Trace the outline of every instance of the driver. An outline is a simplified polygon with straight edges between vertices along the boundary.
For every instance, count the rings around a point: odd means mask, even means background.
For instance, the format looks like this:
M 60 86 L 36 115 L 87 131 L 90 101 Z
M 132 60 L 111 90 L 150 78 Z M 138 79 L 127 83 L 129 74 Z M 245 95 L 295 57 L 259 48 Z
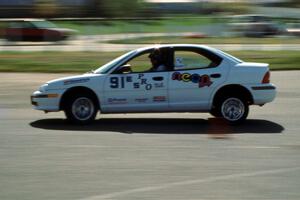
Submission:
M 152 64 L 152 69 L 151 67 L 150 71 L 166 71 L 166 67 L 163 63 L 163 56 L 161 51 L 159 51 L 161 50 L 157 48 L 153 50 L 154 51 L 150 53 L 149 57 Z

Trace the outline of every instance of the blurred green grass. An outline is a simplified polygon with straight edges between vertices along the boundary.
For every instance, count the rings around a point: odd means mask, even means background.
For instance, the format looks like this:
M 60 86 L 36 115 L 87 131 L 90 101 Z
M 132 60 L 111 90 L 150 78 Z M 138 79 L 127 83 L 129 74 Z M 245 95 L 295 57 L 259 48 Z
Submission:
M 116 57 L 124 53 L 125 52 L 1 52 L 0 57 L 0 71 L 5 72 L 49 72 L 53 73 L 72 72 L 76 72 L 80 73 L 89 71 L 95 69 Z M 247 62 L 260 62 L 269 63 L 271 70 L 300 70 L 300 56 L 299 51 L 232 51 L 227 53 L 229 53 Z M 139 62 L 142 68 L 143 67 L 151 63 L 146 60 L 143 62 Z
M 209 17 L 183 17 L 181 18 L 164 19 L 150 20 L 116 20 L 94 21 L 54 21 L 59 27 L 68 28 L 74 29 L 78 31 L 78 34 L 83 35 L 109 34 L 124 33 L 137 33 L 170 32 L 179 32 L 194 31 L 198 31 L 200 26 L 206 25 L 210 25 L 216 23 L 224 23 L 224 19 L 220 19 Z
M 118 40 L 114 40 L 110 41 L 110 43 L 121 44 L 172 44 L 176 43 L 187 44 L 242 44 L 300 44 L 300 38 L 294 37 L 264 37 L 260 38 L 238 37 L 213 37 L 201 38 L 197 38 L 196 39 L 197 35 L 190 35 L 192 36 L 184 37 L 175 36 L 173 37 L 166 36 L 156 37 L 147 37 L 130 39 Z

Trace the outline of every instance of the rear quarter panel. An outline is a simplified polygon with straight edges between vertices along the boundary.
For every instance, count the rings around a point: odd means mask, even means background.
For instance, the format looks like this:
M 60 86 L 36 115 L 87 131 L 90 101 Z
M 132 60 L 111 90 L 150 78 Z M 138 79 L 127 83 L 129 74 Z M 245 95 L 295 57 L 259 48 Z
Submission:
M 262 105 L 269 102 L 273 101 L 276 95 L 276 90 L 253 90 L 253 87 L 270 86 L 276 87 L 273 84 L 269 83 L 262 83 L 262 81 L 265 75 L 269 70 L 268 64 L 260 63 L 242 63 L 236 65 L 232 67 L 229 73 L 228 78 L 225 84 L 224 85 L 238 84 L 248 89 L 248 90 L 251 94 L 255 105 Z
M 245 85 L 252 84 L 261 84 L 263 78 L 266 72 L 269 70 L 268 65 L 269 64 L 256 64 L 247 63 L 243 64 L 239 64 L 235 66 L 231 67 L 231 69 L 228 76 L 227 82 L 231 84 L 240 84 L 242 85 L 247 84 Z

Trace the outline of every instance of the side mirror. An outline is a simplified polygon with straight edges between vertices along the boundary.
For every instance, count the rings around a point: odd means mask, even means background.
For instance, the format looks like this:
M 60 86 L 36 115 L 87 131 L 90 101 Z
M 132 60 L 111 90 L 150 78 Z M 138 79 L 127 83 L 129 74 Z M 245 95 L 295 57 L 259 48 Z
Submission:
M 121 74 L 131 73 L 132 72 L 131 67 L 131 65 L 129 64 L 127 64 L 122 66 L 114 73 Z

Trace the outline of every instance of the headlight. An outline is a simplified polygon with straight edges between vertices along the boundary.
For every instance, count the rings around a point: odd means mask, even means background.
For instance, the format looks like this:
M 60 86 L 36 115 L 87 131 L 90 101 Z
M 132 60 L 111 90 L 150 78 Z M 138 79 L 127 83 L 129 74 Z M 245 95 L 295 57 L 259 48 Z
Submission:
M 45 85 L 40 86 L 39 91 L 41 92 L 45 92 L 48 86 L 48 84 L 43 84 Z

